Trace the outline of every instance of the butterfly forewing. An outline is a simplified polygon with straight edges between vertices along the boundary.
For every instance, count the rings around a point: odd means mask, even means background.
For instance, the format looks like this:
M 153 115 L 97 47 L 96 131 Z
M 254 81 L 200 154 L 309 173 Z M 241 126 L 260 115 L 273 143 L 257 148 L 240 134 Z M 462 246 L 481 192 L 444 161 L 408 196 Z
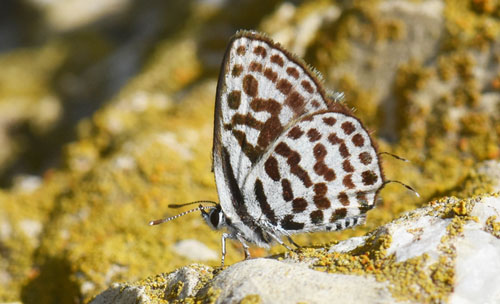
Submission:
M 218 105 L 216 110 L 218 117 L 217 127 L 222 145 L 228 148 L 232 170 L 240 187 L 250 169 L 291 122 L 304 114 L 328 108 L 315 78 L 309 74 L 298 60 L 275 44 L 259 35 L 248 32 L 244 32 L 232 39 L 224 60 L 224 70 L 219 81 Z

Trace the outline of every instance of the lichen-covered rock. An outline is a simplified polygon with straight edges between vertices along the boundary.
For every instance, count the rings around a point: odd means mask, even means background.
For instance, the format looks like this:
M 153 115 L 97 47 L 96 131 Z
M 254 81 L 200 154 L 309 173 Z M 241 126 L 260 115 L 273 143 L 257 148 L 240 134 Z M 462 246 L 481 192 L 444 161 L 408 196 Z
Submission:
M 190 268 L 182 268 L 166 276 L 168 282 L 160 284 L 158 288 L 164 291 L 164 296 L 153 300 L 150 292 L 144 291 L 151 285 L 151 281 L 139 288 L 137 283 L 115 286 L 98 296 L 92 303 L 97 304 L 104 303 L 112 295 L 115 299 L 128 298 L 115 303 L 129 303 L 130 290 L 138 290 L 132 297 L 140 303 L 160 303 L 165 300 L 192 301 L 202 300 L 218 303 L 236 303 L 252 297 L 258 303 L 288 303 L 292 302 L 325 303 L 339 302 L 346 303 L 396 303 L 402 301 L 413 303 L 495 303 L 500 301 L 500 251 L 500 194 L 461 200 L 451 197 L 432 202 L 426 207 L 410 212 L 364 236 L 321 247 L 305 248 L 271 258 L 260 258 L 239 262 L 221 271 L 204 268 L 194 271 Z M 198 285 L 200 274 L 214 273 L 214 278 Z M 162 275 L 148 279 L 162 282 Z M 171 299 L 172 291 L 177 287 L 177 295 Z M 155 290 L 156 295 L 162 292 Z
M 178 269 L 168 274 L 162 274 L 131 284 L 114 284 L 111 288 L 96 296 L 89 304 L 128 303 L 133 304 L 160 303 L 180 299 L 184 299 L 195 296 L 200 290 L 213 277 L 213 271 L 210 267 L 195 264 Z
M 240 262 L 217 274 L 213 280 L 202 289 L 196 297 L 204 298 L 210 290 L 220 290 L 214 303 L 237 303 L 252 296 L 259 300 L 254 303 L 333 303 L 337 302 L 346 303 L 395 303 L 385 283 L 376 281 L 374 277 L 353 276 L 341 274 L 332 274 L 313 270 L 300 263 L 289 263 L 272 259 L 260 258 Z

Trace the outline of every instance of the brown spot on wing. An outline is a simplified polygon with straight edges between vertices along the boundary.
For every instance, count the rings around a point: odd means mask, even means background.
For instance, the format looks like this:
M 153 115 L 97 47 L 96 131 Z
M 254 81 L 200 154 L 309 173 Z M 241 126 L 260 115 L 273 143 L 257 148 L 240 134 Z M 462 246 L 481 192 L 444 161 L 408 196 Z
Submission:
M 241 93 L 242 92 L 234 90 L 236 91 L 231 91 L 228 96 L 227 100 L 229 108 L 236 110 L 239 108 L 241 101 Z
M 347 174 L 349 175 L 344 176 L 343 180 L 343 184 L 346 188 L 351 189 L 355 188 L 355 186 L 352 180 L 352 174 Z
M 306 200 L 302 198 L 297 198 L 292 201 L 292 211 L 295 213 L 300 213 L 307 209 L 308 204 Z
M 346 134 L 349 135 L 356 130 L 354 126 L 351 122 L 347 121 L 343 123 L 342 123 L 341 127 Z
M 284 219 L 280 222 L 282 228 L 286 230 L 300 230 L 304 228 L 304 223 L 301 223 L 293 221 L 294 217 L 293 215 L 288 215 L 284 217 Z
M 372 156 L 367 152 L 361 152 L 358 157 L 361 163 L 365 165 L 369 165 L 372 161 Z
M 274 116 L 278 116 L 281 111 L 282 107 L 280 103 L 273 99 L 269 99 L 253 98 L 250 104 L 251 109 L 256 112 L 266 111 L 267 112 Z
M 279 119 L 277 116 L 271 116 L 264 124 L 258 137 L 257 142 L 259 146 L 265 148 L 282 133 L 283 128 Z
M 343 141 L 343 140 L 339 138 L 336 134 L 337 133 L 333 133 L 328 136 L 328 138 L 329 142 L 333 145 L 339 144 L 344 142 Z
M 345 218 L 347 214 L 347 209 L 345 208 L 337 208 L 333 213 L 330 219 L 330 222 L 333 223 L 337 221 L 338 220 Z
M 321 135 L 317 130 L 313 128 L 314 129 L 310 129 L 307 133 L 308 138 L 309 136 L 309 141 L 312 142 L 319 141 L 317 140 L 321 139 Z
M 372 185 L 377 182 L 378 178 L 378 176 L 372 171 L 369 170 L 362 172 L 362 178 L 363 184 L 368 185 Z
M 275 72 L 271 69 L 270 68 L 266 68 L 264 71 L 264 76 L 272 82 L 275 83 L 277 79 L 278 76 L 276 72 Z
M 344 206 L 348 206 L 350 203 L 349 204 L 349 199 L 346 193 L 344 192 L 340 192 L 337 197 L 342 205 Z
M 358 133 L 359 134 L 356 134 L 352 137 L 352 141 L 354 145 L 358 147 L 362 147 L 364 144 L 364 139 L 362 135 Z
M 333 181 L 336 177 L 335 173 L 333 169 L 328 168 L 328 169 L 324 175 L 323 175 L 326 181 Z
M 301 83 L 302 86 L 307 92 L 312 94 L 314 91 L 314 90 L 310 82 L 306 80 L 303 80 Z
M 325 196 L 325 193 L 326 195 L 328 189 L 326 184 L 324 183 L 318 183 L 314 185 L 314 191 L 317 196 Z
M 326 157 L 327 151 L 325 147 L 321 143 L 317 143 L 313 149 L 313 153 L 315 158 L 316 158 L 316 162 L 313 168 L 316 174 L 317 174 L 324 177 L 326 181 L 333 181 L 336 177 L 335 172 L 324 163 L 324 158 Z
M 246 47 L 242 45 L 238 47 L 236 51 L 237 54 L 241 56 L 245 55 L 246 51 Z
M 327 151 L 324 145 L 320 143 L 319 143 L 315 145 L 313 149 L 313 154 L 317 161 L 323 161 L 327 153 Z
M 343 170 L 346 172 L 354 172 L 354 168 L 351 164 L 349 160 L 350 159 L 345 159 L 342 164 Z
M 287 74 L 291 76 L 296 79 L 298 79 L 299 75 L 299 73 L 297 69 L 293 67 L 288 67 L 286 70 Z
M 335 125 L 336 121 L 337 120 L 333 117 L 324 117 L 323 120 L 324 123 L 330 126 L 331 126 Z
M 286 178 L 281 180 L 282 187 L 282 191 L 283 199 L 286 201 L 291 201 L 293 198 L 293 192 L 290 181 Z
M 294 112 L 297 115 L 301 115 L 302 113 L 303 115 L 305 102 L 303 97 L 298 92 L 294 91 L 293 92 L 289 94 L 285 100 L 285 104 L 289 106 Z
M 257 120 L 252 116 L 247 114 L 245 115 L 237 113 L 238 114 L 233 115 L 231 122 L 231 125 L 225 125 L 228 129 L 231 128 L 236 125 L 245 125 L 252 128 L 259 130 L 260 130 L 264 127 L 263 123 Z
M 264 164 L 265 171 L 270 178 L 275 181 L 279 181 L 281 179 L 279 169 L 277 159 L 272 156 L 270 156 L 266 161 Z
M 255 97 L 258 93 L 258 81 L 252 75 L 246 74 L 248 75 L 245 75 L 242 81 L 243 83 L 243 91 L 248 95 L 252 97 Z
M 249 70 L 255 72 L 261 72 L 262 70 L 262 64 L 254 61 L 252 61 L 249 66 Z
M 323 222 L 323 212 L 320 210 L 316 210 L 310 213 L 310 218 L 313 224 L 319 224 Z
M 291 154 L 291 150 L 286 143 L 282 142 L 281 142 L 276 146 L 275 151 L 276 153 L 285 157 L 287 157 Z
M 325 165 L 325 163 L 321 161 L 322 162 L 317 162 L 313 167 L 314 170 L 317 175 L 322 176 L 326 174 L 329 168 Z
M 322 210 L 330 208 L 331 204 L 331 203 L 328 198 L 321 196 L 315 196 L 313 200 L 317 208 Z
M 253 51 L 255 53 L 253 54 L 259 55 L 264 58 L 266 57 L 267 53 L 266 49 L 265 48 L 261 46 L 256 46 L 258 47 L 255 47 Z
M 347 147 L 343 141 L 342 142 L 339 147 L 339 151 L 342 157 L 344 158 L 348 158 L 350 155 L 349 151 Z
M 356 198 L 362 206 L 363 205 L 367 205 L 368 203 L 368 201 L 366 197 L 366 193 L 364 192 L 360 191 L 356 193 Z
M 232 71 L 231 73 L 233 77 L 239 77 L 243 70 L 243 67 L 239 64 L 235 64 L 233 67 Z
M 292 85 L 288 80 L 284 79 L 280 79 L 276 85 L 277 89 L 282 93 L 285 95 L 288 95 L 290 92 L 292 88 Z
M 300 138 L 304 133 L 300 128 L 299 126 L 294 126 L 288 133 L 288 137 L 289 137 L 296 140 Z
M 284 66 L 284 61 L 283 59 L 280 55 L 276 54 L 275 54 L 270 57 L 271 62 L 276 64 L 282 67 Z

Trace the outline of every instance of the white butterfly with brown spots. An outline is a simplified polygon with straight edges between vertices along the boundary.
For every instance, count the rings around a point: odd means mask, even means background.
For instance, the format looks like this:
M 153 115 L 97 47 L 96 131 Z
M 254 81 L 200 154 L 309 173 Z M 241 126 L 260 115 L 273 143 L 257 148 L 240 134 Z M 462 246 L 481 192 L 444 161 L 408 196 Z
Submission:
M 327 94 L 316 74 L 309 69 L 305 63 L 268 38 L 256 32 L 240 31 L 231 39 L 224 57 L 218 82 L 215 110 L 213 153 L 213 166 L 220 204 L 199 207 L 169 218 L 151 222 L 152 226 L 200 209 L 208 225 L 215 229 L 227 228 L 227 232 L 222 235 L 222 266 L 224 262 L 226 237 L 242 242 L 246 259 L 249 255 L 247 242 L 266 248 L 275 241 L 289 248 L 281 239 L 285 237 L 294 244 L 290 236 L 297 233 L 346 229 L 364 222 L 367 211 L 374 207 L 377 194 L 385 183 L 377 150 L 369 134 L 362 124 L 340 101 L 342 94 Z

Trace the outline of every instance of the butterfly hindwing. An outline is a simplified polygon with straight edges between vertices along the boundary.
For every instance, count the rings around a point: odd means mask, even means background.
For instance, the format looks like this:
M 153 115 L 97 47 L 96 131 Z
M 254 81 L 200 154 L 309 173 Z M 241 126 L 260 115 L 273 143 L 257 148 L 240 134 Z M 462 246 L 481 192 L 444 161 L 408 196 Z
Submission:
M 382 186 L 383 179 L 376 151 L 368 133 L 356 118 L 347 114 L 333 111 L 321 111 L 304 117 L 299 121 L 288 128 L 275 142 L 266 154 L 253 169 L 246 180 L 243 190 L 248 196 L 248 203 L 256 205 L 248 208 L 253 211 L 252 217 L 282 229 L 289 233 L 323 230 L 337 230 L 336 225 L 350 219 L 357 219 L 373 207 L 377 190 Z

